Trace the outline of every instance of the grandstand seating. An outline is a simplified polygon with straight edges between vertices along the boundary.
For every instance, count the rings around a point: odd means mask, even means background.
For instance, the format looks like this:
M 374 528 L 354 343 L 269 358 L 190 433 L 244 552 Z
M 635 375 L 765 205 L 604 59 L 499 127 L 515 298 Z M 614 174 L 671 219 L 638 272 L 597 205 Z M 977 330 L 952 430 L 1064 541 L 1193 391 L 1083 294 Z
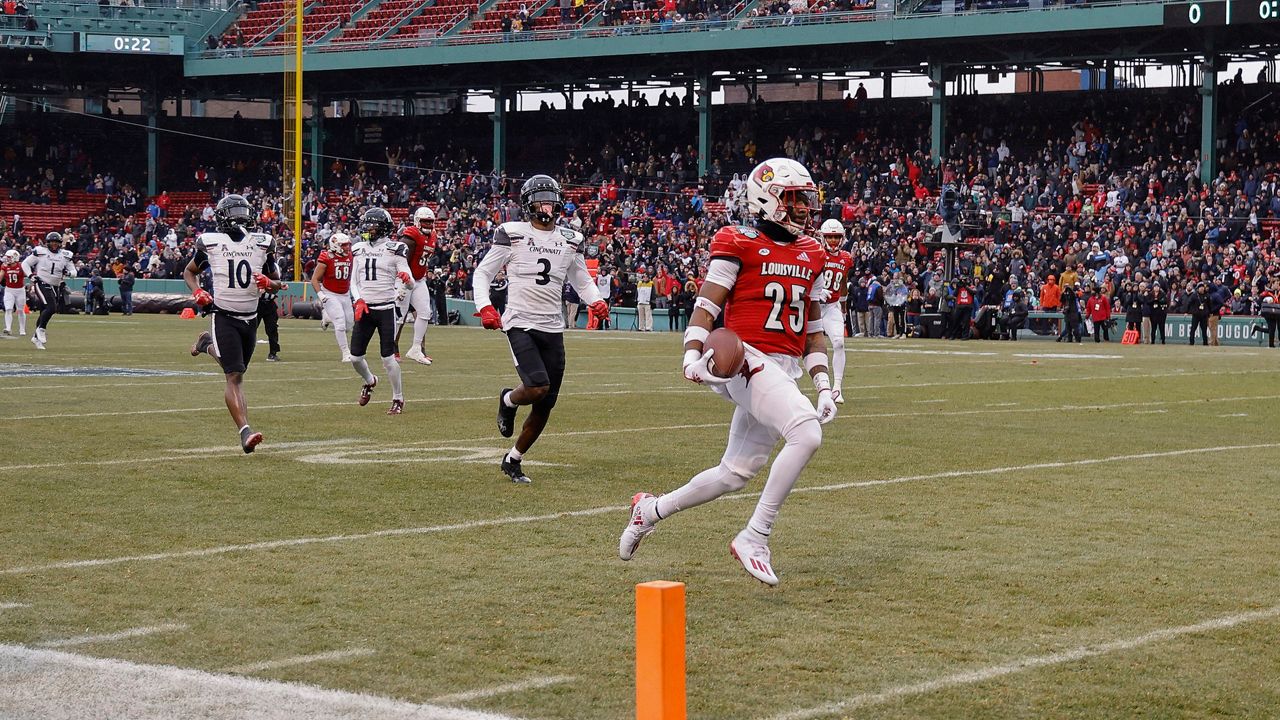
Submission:
M 319 0 L 309 6 L 304 15 L 304 43 L 309 44 L 317 42 L 330 33 L 342 26 L 365 5 L 377 3 L 377 0 L 367 3 L 357 0 Z M 292 27 L 276 35 L 265 43 L 268 45 L 283 45 L 291 42 Z
M 500 32 L 502 18 L 517 15 L 523 5 L 528 11 L 530 19 L 537 17 L 550 9 L 558 21 L 558 4 L 552 0 L 545 2 L 529 2 L 529 0 L 499 0 L 471 21 L 469 25 L 460 32 L 465 35 Z
M 410 39 L 426 35 L 438 35 L 443 34 L 468 18 L 474 16 L 478 9 L 478 2 L 474 0 L 438 0 L 435 4 L 425 8 L 407 23 L 399 28 L 395 35 L 397 39 Z
M 369 12 L 335 38 L 333 42 L 341 43 L 373 41 L 382 38 L 407 19 L 430 5 L 431 0 L 383 0 Z
M 294 3 L 283 0 L 271 0 L 257 4 L 257 8 L 249 11 L 234 25 L 234 29 L 244 34 L 244 46 L 253 46 L 263 44 L 274 37 L 289 24 L 292 18 Z M 316 4 L 316 0 L 309 0 L 304 9 L 304 15 Z
M 0 189 L 0 211 L 0 216 L 11 222 L 15 214 L 21 216 L 25 229 L 25 233 L 31 237 L 41 238 L 50 231 L 61 231 L 68 227 L 77 228 L 83 219 L 91 215 L 104 212 L 106 196 L 94 195 L 78 190 L 68 192 L 67 203 L 62 205 L 56 204 L 38 204 L 9 200 L 9 189 Z

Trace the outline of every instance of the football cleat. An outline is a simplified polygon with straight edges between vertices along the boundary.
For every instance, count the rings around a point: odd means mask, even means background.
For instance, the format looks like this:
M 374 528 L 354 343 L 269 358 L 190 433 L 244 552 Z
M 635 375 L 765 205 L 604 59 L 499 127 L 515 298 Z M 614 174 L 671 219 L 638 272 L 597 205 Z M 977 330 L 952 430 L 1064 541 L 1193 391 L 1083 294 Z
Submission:
M 31 341 L 37 350 L 45 350 L 46 348 L 44 342 L 41 341 L 38 334 L 34 333 L 32 334 Z
M 387 412 L 388 415 L 398 415 L 403 413 L 404 401 L 400 399 L 393 399 L 390 407 Z
M 500 392 L 499 399 L 499 406 L 497 416 L 497 424 L 500 434 L 504 437 L 511 437 L 514 432 L 514 423 L 517 409 L 514 407 L 508 407 L 504 401 L 506 394 L 512 391 L 512 388 L 505 388 Z
M 835 403 L 840 404 L 844 404 L 842 393 L 840 389 L 832 389 L 832 398 Z
M 432 365 L 432 359 L 424 353 L 422 349 L 418 347 L 413 347 L 406 353 L 405 357 L 422 365 Z
M 639 492 L 632 497 L 630 519 L 619 540 L 619 558 L 625 561 L 630 560 L 633 556 L 642 540 L 654 530 L 657 522 L 646 520 L 646 510 L 656 518 L 653 508 L 657 501 L 657 497 L 649 493 Z
M 253 453 L 255 449 L 263 440 L 263 434 L 253 431 L 247 426 L 240 431 L 242 450 L 247 454 Z
M 520 460 L 515 460 L 509 457 L 509 455 L 504 455 L 501 465 L 502 471 L 510 478 L 512 482 L 519 484 L 527 484 L 531 483 L 531 479 L 523 473 Z
M 750 575 L 761 582 L 771 586 L 778 586 L 779 580 L 771 567 L 771 553 L 767 544 L 756 541 L 749 529 L 743 529 L 730 543 L 730 551 L 734 558 L 738 560 Z
M 207 351 L 212 344 L 212 335 L 208 332 L 202 332 L 197 338 L 195 342 L 191 347 L 190 352 L 193 357 L 198 355 Z
M 266 359 L 270 362 L 280 362 L 281 360 L 276 353 L 270 353 Z
M 362 390 L 361 390 L 358 402 L 359 406 L 363 406 L 367 405 L 376 386 L 378 381 L 376 376 L 373 377 L 373 382 L 362 385 Z

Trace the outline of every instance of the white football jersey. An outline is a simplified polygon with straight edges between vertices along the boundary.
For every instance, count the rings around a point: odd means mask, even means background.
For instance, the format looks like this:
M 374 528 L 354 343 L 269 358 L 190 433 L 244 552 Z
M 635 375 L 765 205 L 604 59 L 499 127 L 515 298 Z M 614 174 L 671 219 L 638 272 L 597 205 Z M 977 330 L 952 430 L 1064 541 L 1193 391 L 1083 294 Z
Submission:
M 201 234 L 196 242 L 196 252 L 194 260 L 199 269 L 210 268 L 213 280 L 212 289 L 215 309 L 245 319 L 256 317 L 260 293 L 254 277 L 257 273 L 267 274 L 268 263 L 273 263 L 274 241 L 269 234 L 246 232 L 238 241 L 228 234 L 219 232 L 207 232 Z
M 398 277 L 400 273 L 409 274 L 408 247 L 403 243 L 385 237 L 372 242 L 362 241 L 352 246 L 352 295 L 354 300 L 363 299 L 371 309 L 385 309 L 395 305 L 398 292 L 403 285 Z
M 55 252 L 44 246 L 36 246 L 31 254 L 24 260 L 23 265 L 27 275 L 36 277 L 40 282 L 53 286 L 61 285 L 67 277 L 72 277 L 76 273 L 72 251 L 61 249 Z
M 573 285 L 585 305 L 589 305 L 602 299 L 586 267 L 585 254 L 586 241 L 582 233 L 561 226 L 545 231 L 534 228 L 529 222 L 508 222 L 496 229 L 492 246 L 476 270 L 473 280 L 473 293 L 478 309 L 489 305 L 489 284 L 498 271 L 505 267 L 509 284 L 507 304 L 502 319 L 504 328 L 534 329 L 545 332 L 562 332 L 564 328 L 563 309 L 563 289 L 566 281 Z

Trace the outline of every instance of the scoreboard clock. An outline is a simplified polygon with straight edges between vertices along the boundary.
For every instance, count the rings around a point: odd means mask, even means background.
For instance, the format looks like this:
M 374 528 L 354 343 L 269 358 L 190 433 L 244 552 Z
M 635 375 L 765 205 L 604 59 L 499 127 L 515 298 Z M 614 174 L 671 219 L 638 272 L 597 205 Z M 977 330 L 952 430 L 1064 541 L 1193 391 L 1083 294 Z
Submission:
M 81 33 L 80 49 L 84 52 L 142 55 L 181 55 L 183 51 L 183 44 L 179 36 L 176 41 L 172 36 L 152 36 L 117 34 Z

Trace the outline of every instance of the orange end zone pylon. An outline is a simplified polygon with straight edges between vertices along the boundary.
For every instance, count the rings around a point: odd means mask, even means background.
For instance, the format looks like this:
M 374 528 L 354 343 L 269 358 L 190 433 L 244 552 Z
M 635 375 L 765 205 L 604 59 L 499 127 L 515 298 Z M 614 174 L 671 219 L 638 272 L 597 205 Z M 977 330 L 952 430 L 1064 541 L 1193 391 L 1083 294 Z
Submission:
M 678 582 L 654 581 L 636 585 L 636 720 L 686 720 L 686 652 L 685 585 Z

